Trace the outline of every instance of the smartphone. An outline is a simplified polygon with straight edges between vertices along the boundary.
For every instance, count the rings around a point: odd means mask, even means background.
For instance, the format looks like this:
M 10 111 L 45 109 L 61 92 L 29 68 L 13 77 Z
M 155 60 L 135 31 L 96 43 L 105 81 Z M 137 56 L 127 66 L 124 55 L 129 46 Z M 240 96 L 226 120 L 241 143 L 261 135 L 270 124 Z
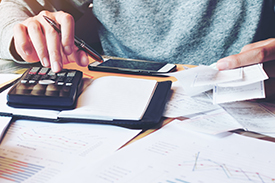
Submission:
M 126 60 L 118 59 L 109 59 L 97 65 L 93 65 L 93 63 L 88 66 L 89 70 L 96 71 L 114 72 L 121 73 L 136 74 L 151 75 L 161 73 L 167 73 L 175 70 L 176 69 L 176 65 L 174 64 L 158 62 L 150 61 L 137 60 L 133 60 L 125 59 Z

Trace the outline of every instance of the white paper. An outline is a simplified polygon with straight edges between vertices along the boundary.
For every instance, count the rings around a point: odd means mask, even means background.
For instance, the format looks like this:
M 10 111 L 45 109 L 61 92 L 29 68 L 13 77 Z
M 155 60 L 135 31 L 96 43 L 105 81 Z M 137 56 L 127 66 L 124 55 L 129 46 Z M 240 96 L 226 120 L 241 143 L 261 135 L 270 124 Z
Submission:
M 16 74 L 0 74 L 0 86 L 1 84 L 5 84 L 5 83 L 18 78 L 22 75 Z
M 83 124 L 75 123 L 64 123 L 60 124 L 54 123 L 48 123 L 37 121 L 18 120 L 11 125 L 5 137 L 0 146 L 0 182 L 6 182 L 8 178 L 18 182 L 30 183 L 31 182 L 48 182 L 55 177 L 62 175 L 65 170 L 70 170 L 79 165 L 93 164 L 103 158 L 110 155 L 140 132 L 140 130 L 132 130 L 120 127 L 108 125 Z M 69 176 L 65 174 L 64 177 Z
M 263 69 L 261 64 L 257 64 L 255 65 L 254 65 L 243 67 L 243 78 L 240 80 L 239 80 L 232 82 L 227 82 L 218 84 L 218 86 L 223 87 L 234 87 L 243 86 L 258 82 L 263 81 L 269 78 Z
M 91 85 L 87 87 L 85 91 L 79 96 L 77 104 L 76 109 L 72 110 L 62 111 L 59 115 L 59 117 L 85 118 L 102 119 L 106 120 L 121 119 L 138 120 L 142 118 L 144 113 L 146 110 L 153 94 L 156 86 L 156 80 L 150 80 L 131 78 L 124 77 L 106 76 L 97 79 L 93 81 Z
M 243 129 L 243 126 L 238 123 L 232 116 L 227 113 L 224 109 L 221 108 L 207 113 L 198 115 L 189 119 L 184 120 L 180 123 L 178 121 L 178 125 L 182 127 L 182 128 L 191 129 L 195 131 L 201 132 L 209 134 L 217 134 L 230 131 L 233 130 L 239 129 Z
M 189 96 L 184 93 L 184 91 L 180 85 L 178 81 L 172 84 L 172 95 L 169 100 L 166 104 L 166 107 L 163 116 L 172 118 L 191 115 L 207 111 L 210 111 L 221 107 L 217 106 L 219 105 L 214 105 L 211 100 L 205 93 L 202 93 L 196 96 Z
M 243 76 L 243 68 L 233 69 L 229 70 L 219 71 L 210 67 L 206 68 L 208 69 L 204 68 L 206 69 L 202 72 L 198 72 L 194 81 L 193 85 L 194 87 L 198 86 L 211 85 L 215 85 L 217 84 L 226 82 L 242 80 Z
M 217 104 L 252 99 L 265 98 L 264 85 L 264 80 L 268 79 L 268 77 L 264 71 L 261 64 L 254 65 L 241 68 L 223 71 L 219 71 L 211 66 L 205 66 L 201 65 L 197 67 L 190 69 L 174 73 L 170 73 L 167 75 L 176 77 L 183 87 L 186 94 L 190 96 L 194 96 L 207 91 L 213 89 L 213 104 Z
M 2 139 L 5 131 L 9 124 L 12 118 L 12 117 L 1 116 L 0 119 L 0 143 Z
M 213 103 L 215 104 L 219 104 L 229 102 L 241 101 L 243 100 L 256 99 L 265 98 L 264 82 L 262 81 L 254 83 L 248 85 L 233 87 L 223 87 L 215 86 L 213 90 Z
M 225 183 L 230 182 L 234 183 L 239 182 L 272 182 L 275 178 L 274 172 L 275 168 L 275 144 L 270 142 L 260 140 L 241 136 L 236 134 L 221 136 L 211 136 L 193 132 L 179 128 L 176 121 L 165 126 L 156 132 L 124 148 L 117 152 L 112 156 L 99 163 L 95 166 L 87 166 L 78 171 L 74 171 L 62 180 L 65 182 L 76 182 L 125 183 L 165 183 L 169 182 L 178 183 L 188 183 L 221 182 Z
M 275 132 L 275 114 L 259 103 L 258 102 L 240 101 L 242 102 L 237 102 L 225 104 L 220 105 L 233 117 L 245 128 L 250 131 L 259 132 L 259 133 L 268 132 Z
M 204 70 L 209 68 L 210 67 L 201 65 L 201 66 L 196 67 L 181 71 L 173 73 L 168 73 L 167 75 L 175 77 L 182 85 L 183 88 L 186 95 L 193 96 L 197 95 L 201 93 L 212 89 L 212 86 L 202 86 L 194 87 L 192 86 L 197 73 L 206 71 Z

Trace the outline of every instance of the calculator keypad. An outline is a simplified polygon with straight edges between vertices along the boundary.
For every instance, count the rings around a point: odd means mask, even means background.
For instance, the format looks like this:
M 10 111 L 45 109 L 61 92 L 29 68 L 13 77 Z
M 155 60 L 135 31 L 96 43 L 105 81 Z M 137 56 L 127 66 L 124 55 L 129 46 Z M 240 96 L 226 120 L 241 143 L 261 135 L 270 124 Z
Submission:
M 8 95 L 8 101 L 14 103 L 20 103 L 42 105 L 71 105 L 72 102 L 74 102 L 77 90 L 81 82 L 82 78 L 82 72 L 75 70 L 67 70 L 65 69 L 58 73 L 52 72 L 50 68 L 40 67 L 33 67 L 26 71 L 23 75 L 17 84 L 10 91 Z

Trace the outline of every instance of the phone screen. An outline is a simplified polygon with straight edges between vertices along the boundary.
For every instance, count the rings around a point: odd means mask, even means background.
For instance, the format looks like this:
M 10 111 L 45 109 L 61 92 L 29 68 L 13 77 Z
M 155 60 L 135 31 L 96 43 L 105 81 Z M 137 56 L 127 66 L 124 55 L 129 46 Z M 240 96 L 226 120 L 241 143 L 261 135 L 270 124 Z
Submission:
M 129 69 L 142 70 L 157 71 L 163 67 L 167 63 L 152 62 L 140 61 L 122 60 L 112 60 L 110 59 L 98 65 L 98 66 L 107 67 L 124 68 Z

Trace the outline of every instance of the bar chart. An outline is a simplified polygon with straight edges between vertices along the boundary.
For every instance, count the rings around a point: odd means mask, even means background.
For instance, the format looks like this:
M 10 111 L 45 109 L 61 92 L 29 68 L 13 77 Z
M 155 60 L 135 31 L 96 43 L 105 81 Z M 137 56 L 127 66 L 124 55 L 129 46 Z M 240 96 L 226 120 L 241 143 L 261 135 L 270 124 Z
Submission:
M 45 167 L 39 165 L 31 164 L 33 163 L 28 163 L 5 157 L 1 156 L 0 157 L 0 178 L 14 182 L 22 182 L 28 179 L 37 173 L 45 168 Z

